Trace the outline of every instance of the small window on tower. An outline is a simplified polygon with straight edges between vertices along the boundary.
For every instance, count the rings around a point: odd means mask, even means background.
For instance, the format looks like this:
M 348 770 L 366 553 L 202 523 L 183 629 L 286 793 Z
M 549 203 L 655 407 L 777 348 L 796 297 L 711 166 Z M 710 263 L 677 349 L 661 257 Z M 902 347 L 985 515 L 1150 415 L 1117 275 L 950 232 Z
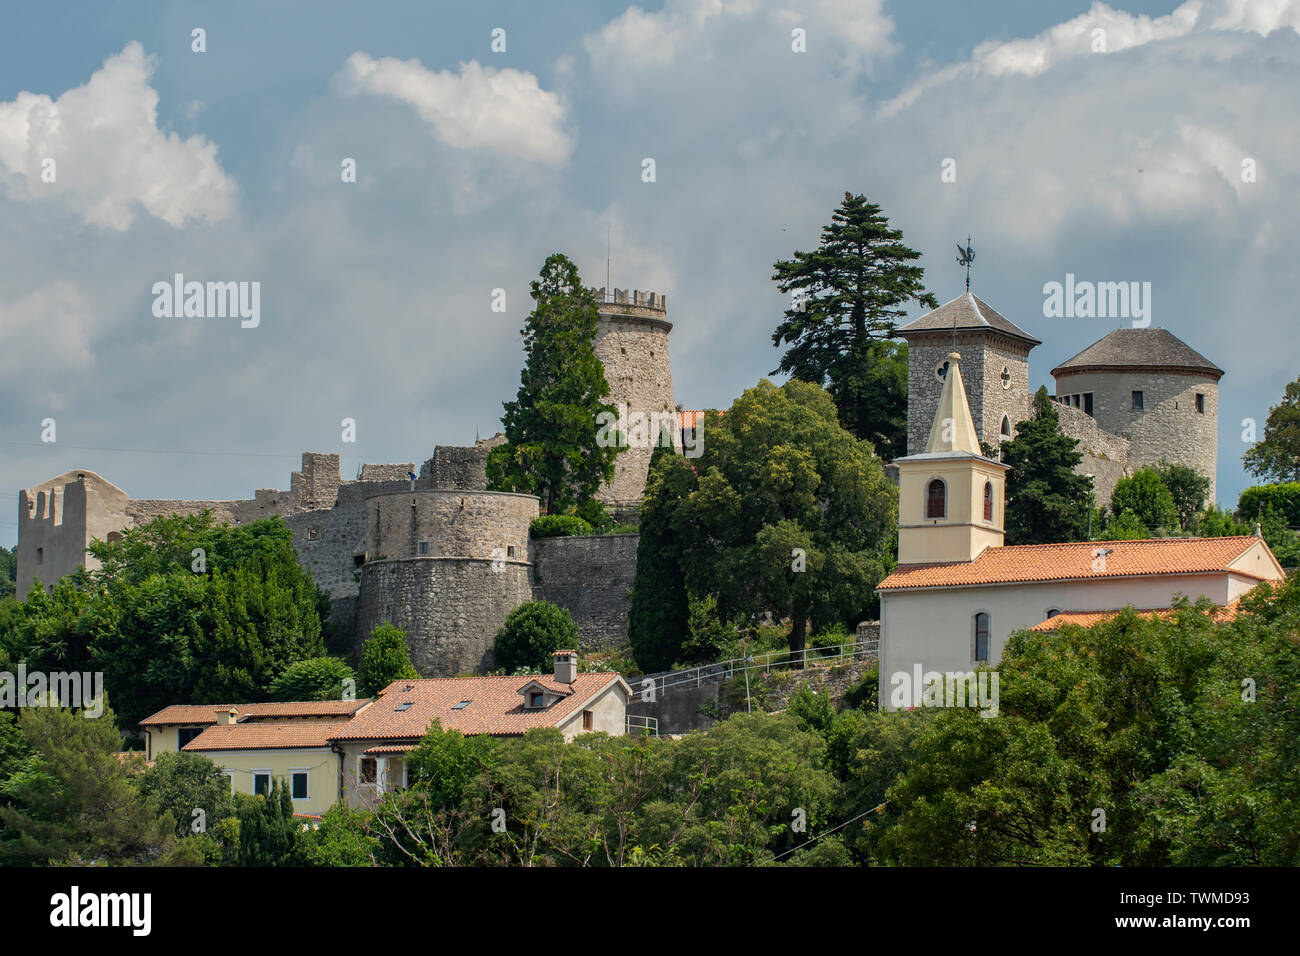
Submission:
M 1011 384 L 1011 376 L 1008 368 L 1004 367 L 1000 376 L 1003 389 L 1009 389 Z
M 934 479 L 928 484 L 926 507 L 926 519 L 940 519 L 946 517 L 946 488 L 942 480 Z
M 1004 415 L 1002 421 L 1000 428 L 1000 435 L 1005 440 L 1010 440 L 1012 436 L 1011 428 L 1011 424 L 1008 416 Z
M 991 482 L 986 482 L 984 490 L 984 496 L 983 517 L 985 521 L 993 521 L 993 487 Z
M 419 542 L 418 549 L 418 553 L 421 555 L 428 555 L 428 542 L 423 542 Z
M 1132 391 L 1132 410 L 1139 411 L 1144 410 L 1144 393 L 1141 391 Z
M 1092 416 L 1093 414 L 1093 393 L 1084 393 L 1083 398 L 1083 410 L 1087 415 Z
M 1204 401 L 1205 397 L 1203 393 L 1196 393 L 1195 400 L 1196 412 L 1204 415 L 1205 407 L 1205 403 Z

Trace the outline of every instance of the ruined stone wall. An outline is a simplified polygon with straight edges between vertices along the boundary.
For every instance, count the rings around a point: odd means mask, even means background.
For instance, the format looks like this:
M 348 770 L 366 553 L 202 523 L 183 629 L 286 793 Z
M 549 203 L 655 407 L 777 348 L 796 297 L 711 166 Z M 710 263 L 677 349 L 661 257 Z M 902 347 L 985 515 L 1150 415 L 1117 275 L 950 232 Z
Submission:
M 483 672 L 494 667 L 492 648 L 494 639 L 510 610 L 531 599 L 529 563 L 511 558 L 494 569 L 492 561 L 465 558 L 419 557 L 369 561 L 362 571 L 361 593 L 357 603 L 357 647 L 379 624 L 390 623 L 405 631 L 413 664 L 423 677 L 448 677 L 467 672 Z
M 489 438 L 480 439 L 472 446 L 436 446 L 433 458 L 425 462 L 421 469 L 419 486 L 442 489 L 487 490 L 487 483 L 485 467 L 488 454 L 492 449 L 506 442 L 505 434 L 499 433 Z
M 130 523 L 126 513 L 129 500 L 125 492 L 94 472 L 74 469 L 34 487 L 19 491 L 16 595 L 20 601 L 25 599 L 34 578 L 48 586 L 80 567 L 94 568 L 99 563 L 84 551 L 92 539 L 104 540 Z
M 1085 372 L 1063 374 L 1056 379 L 1057 395 L 1093 393 L 1093 415 L 1101 429 L 1130 441 L 1128 466 L 1134 470 L 1163 460 L 1191 467 L 1210 479 L 1209 501 L 1216 500 L 1218 387 L 1212 376 L 1206 374 L 1134 370 L 1121 372 Z M 1133 391 L 1143 392 L 1143 410 L 1134 410 Z M 1204 395 L 1204 412 L 1196 411 L 1196 394 Z
M 636 570 L 636 556 L 639 534 L 536 538 L 531 543 L 534 599 L 550 601 L 569 610 L 578 626 L 581 650 L 616 649 L 627 645 L 628 616 Z
M 1085 456 L 1075 471 L 1080 474 L 1092 474 L 1095 498 L 1098 505 L 1109 505 L 1111 495 L 1117 481 L 1132 474 L 1130 463 L 1130 442 L 1126 438 L 1106 432 L 1095 419 L 1079 409 L 1058 403 L 1056 407 L 1062 432 L 1080 443 L 1076 450 Z
M 668 336 L 672 328 L 666 317 L 666 300 L 657 294 L 638 291 L 614 290 L 611 302 L 605 302 L 605 289 L 595 290 L 600 316 L 594 349 L 603 366 L 610 393 L 606 401 L 617 408 L 621 402 L 626 406 L 629 417 L 638 412 L 644 415 L 676 411 L 668 349 Z M 653 448 L 628 446 L 616 459 L 614 478 L 597 495 L 606 505 L 620 511 L 637 509 L 640 505 Z M 675 446 L 680 449 L 680 434 L 674 418 L 672 431 Z

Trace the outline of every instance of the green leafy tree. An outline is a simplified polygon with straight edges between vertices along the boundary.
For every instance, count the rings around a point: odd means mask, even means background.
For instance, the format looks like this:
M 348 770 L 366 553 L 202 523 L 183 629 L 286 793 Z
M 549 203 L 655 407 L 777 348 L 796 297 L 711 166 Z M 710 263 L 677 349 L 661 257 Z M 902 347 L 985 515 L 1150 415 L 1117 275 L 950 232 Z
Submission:
M 1002 461 L 1011 467 L 1006 477 L 1004 530 L 1006 545 L 1035 544 L 1085 540 L 1092 492 L 1092 480 L 1073 471 L 1083 458 L 1076 448 L 1078 442 L 1060 431 L 1058 414 L 1044 386 L 1034 396 L 1034 416 L 1017 424 L 1015 438 L 1002 444 Z
M 1121 515 L 1126 511 L 1131 511 L 1142 526 L 1151 531 L 1169 531 L 1175 529 L 1178 523 L 1178 512 L 1173 496 L 1156 471 L 1150 468 L 1140 468 L 1131 476 L 1120 479 L 1116 484 L 1111 496 L 1111 509 L 1114 514 Z
M 358 674 L 364 693 L 372 696 L 377 694 L 394 681 L 419 678 L 419 674 L 411 662 L 405 632 L 389 622 L 375 627 L 363 645 L 361 662 Z
M 1288 482 L 1300 482 L 1300 377 L 1296 381 L 1287 384 L 1282 402 L 1270 409 L 1265 425 L 1263 438 L 1242 455 L 1242 459 L 1248 471 L 1267 481 Z
M 15 593 L 17 568 L 16 556 L 12 551 L 0 546 L 0 599 L 3 599 Z
M 1271 507 L 1279 513 L 1290 527 L 1300 527 L 1300 482 L 1287 482 L 1278 484 L 1253 486 L 1243 491 L 1239 497 L 1237 515 L 1243 522 L 1252 523 L 1259 520 L 1266 506 Z
M 471 786 L 496 764 L 498 745 L 494 738 L 484 735 L 465 736 L 455 729 L 442 730 L 440 721 L 435 719 L 417 747 L 406 756 L 406 765 L 412 786 L 418 786 L 427 791 L 431 808 L 435 811 L 457 808 L 462 804 Z
M 906 452 L 907 346 L 890 342 L 911 301 L 933 309 L 939 304 L 923 287 L 924 269 L 911 264 L 921 255 L 903 244 L 901 231 L 892 229 L 879 206 L 847 191 L 822 234 L 818 248 L 810 252 L 796 251 L 792 259 L 775 262 L 773 279 L 782 293 L 796 297 L 773 335 L 774 347 L 788 346 L 776 371 L 830 389 L 842 423 L 855 437 L 871 441 L 879 453 L 891 459 Z
M 1126 508 L 1117 515 L 1113 515 L 1098 540 L 1141 540 L 1151 538 L 1152 534 L 1137 513 L 1130 508 Z
M 890 564 L 898 495 L 869 443 L 857 440 L 840 426 L 833 402 L 821 387 L 794 379 L 779 388 L 764 380 L 737 399 L 726 414 L 706 421 L 703 453 L 694 466 L 697 477 L 691 491 L 674 509 L 673 528 L 681 543 L 679 560 L 695 595 L 714 594 L 722 621 L 768 611 L 792 621 L 788 642 L 792 651 L 803 652 L 810 618 L 816 631 L 836 622 L 855 626 L 874 600 L 874 590 Z M 664 494 L 681 494 L 675 487 Z
M 1195 523 L 1195 534 L 1201 537 L 1217 537 L 1246 535 L 1252 533 L 1252 526 L 1242 521 L 1238 521 L 1230 510 L 1221 509 L 1214 505 L 1209 505 L 1197 515 Z
M 615 417 L 618 410 L 602 401 L 611 392 L 593 345 L 598 326 L 597 306 L 592 292 L 582 284 L 576 265 L 559 253 L 548 257 L 537 280 L 531 283 L 531 294 L 536 303 L 523 331 L 526 360 L 516 401 L 504 403 L 503 423 L 507 442 L 490 451 L 486 467 L 490 489 L 537 494 L 548 514 L 557 514 L 581 507 L 592 499 L 599 487 L 613 477 L 615 458 L 621 448 L 611 442 L 607 448 L 597 442 L 601 412 Z
M 219 821 L 236 815 L 230 780 L 215 763 L 201 755 L 169 750 L 159 754 L 152 765 L 139 775 L 138 784 L 140 794 L 174 819 L 176 837 L 185 837 L 191 833 L 204 832 Z M 193 830 L 198 819 L 193 812 L 197 809 L 204 810 L 204 824 L 202 830 Z
M 292 799 L 283 779 L 275 778 L 270 794 L 253 796 L 241 793 L 236 796 L 239 825 L 238 864 L 247 867 L 271 867 L 291 864 L 298 828 L 293 819 Z
M 1186 531 L 1194 528 L 1197 514 L 1203 507 L 1209 491 L 1209 479 L 1189 466 L 1161 461 L 1153 470 L 1171 494 L 1177 514 L 1179 527 Z
M 157 862 L 174 846 L 176 820 L 140 795 L 130 775 L 143 768 L 143 760 L 125 761 L 118 758 L 122 740 L 110 709 L 92 720 L 68 708 L 30 707 L 23 710 L 17 722 L 31 755 L 0 784 L 6 803 L 0 806 L 0 823 L 8 838 L 0 842 L 0 858 L 12 863 L 38 864 L 51 863 L 78 864 L 137 865 Z
M 670 669 L 679 656 L 687 634 L 688 600 L 685 576 L 679 560 L 681 544 L 673 526 L 674 514 L 695 483 L 691 465 L 671 449 L 661 447 L 655 449 L 650 463 L 640 518 L 636 573 L 628 616 L 628 638 L 637 664 L 646 672 Z
M 356 679 L 351 666 L 336 658 L 328 657 L 316 657 L 290 664 L 272 684 L 269 691 L 272 699 L 279 701 L 320 701 L 341 699 L 346 681 Z
M 510 672 L 522 669 L 535 669 L 544 671 L 551 668 L 553 651 L 564 649 L 577 649 L 579 635 L 578 628 L 569 611 L 548 601 L 529 601 L 520 605 L 510 612 L 494 640 L 494 655 L 496 666 Z
M 678 663 L 683 666 L 700 665 L 711 663 L 722 658 L 727 647 L 737 639 L 736 629 L 720 618 L 716 599 L 713 595 L 707 594 L 690 600 L 687 627 L 687 638 L 681 645 Z
M 318 826 L 298 834 L 293 851 L 294 863 L 301 866 L 326 867 L 356 867 L 380 865 L 383 858 L 383 841 L 374 822 L 373 813 L 351 808 L 345 803 L 337 803 L 323 814 Z

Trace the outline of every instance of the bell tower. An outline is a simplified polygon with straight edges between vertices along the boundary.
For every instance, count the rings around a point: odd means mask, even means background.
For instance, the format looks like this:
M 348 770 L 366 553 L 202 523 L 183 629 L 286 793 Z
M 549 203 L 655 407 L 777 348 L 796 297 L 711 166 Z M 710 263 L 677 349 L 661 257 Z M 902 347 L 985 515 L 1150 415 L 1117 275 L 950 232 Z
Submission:
M 896 460 L 900 485 L 899 516 L 899 565 L 970 562 L 989 547 L 1003 546 L 1004 538 L 1003 514 L 1005 475 L 1009 466 L 981 455 L 980 437 L 972 417 L 962 377 L 959 352 L 953 351 L 946 356 L 946 367 L 937 407 L 923 451 Z

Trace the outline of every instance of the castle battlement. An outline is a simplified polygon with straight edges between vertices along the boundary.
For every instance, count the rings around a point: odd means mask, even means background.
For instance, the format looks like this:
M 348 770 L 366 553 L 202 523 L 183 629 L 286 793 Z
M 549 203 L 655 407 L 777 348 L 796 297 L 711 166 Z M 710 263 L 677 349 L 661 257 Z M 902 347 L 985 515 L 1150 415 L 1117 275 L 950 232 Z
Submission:
M 623 304 L 657 311 L 666 312 L 666 296 L 661 293 L 639 290 L 632 290 L 618 289 L 608 290 L 604 287 L 598 288 L 593 287 L 592 291 L 599 305 L 614 304 Z

